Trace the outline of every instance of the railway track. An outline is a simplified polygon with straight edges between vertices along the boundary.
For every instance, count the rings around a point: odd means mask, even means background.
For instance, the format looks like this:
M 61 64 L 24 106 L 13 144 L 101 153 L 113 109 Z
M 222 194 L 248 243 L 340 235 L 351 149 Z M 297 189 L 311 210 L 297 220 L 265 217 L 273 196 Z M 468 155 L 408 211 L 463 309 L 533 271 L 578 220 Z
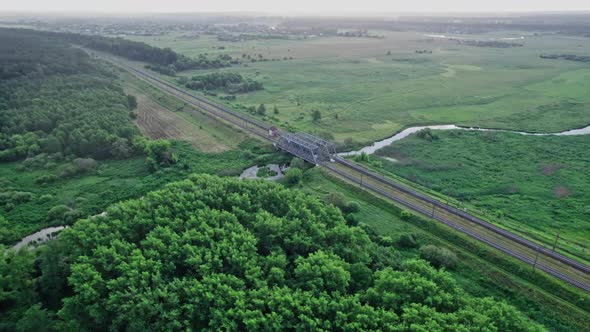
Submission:
M 456 230 L 468 235 L 532 266 L 585 291 L 590 293 L 590 267 L 582 263 L 543 247 L 537 244 L 455 208 L 377 174 L 349 161 L 334 155 L 333 162 L 322 162 L 321 166 L 339 176 L 379 195 L 383 196 L 426 216 L 434 219 Z M 200 96 L 191 93 L 151 74 L 128 65 L 120 63 L 107 57 L 108 61 L 156 87 L 178 98 L 186 103 L 204 111 L 208 114 L 245 130 L 271 143 L 277 143 L 277 138 L 267 136 L 271 126 L 234 111 Z

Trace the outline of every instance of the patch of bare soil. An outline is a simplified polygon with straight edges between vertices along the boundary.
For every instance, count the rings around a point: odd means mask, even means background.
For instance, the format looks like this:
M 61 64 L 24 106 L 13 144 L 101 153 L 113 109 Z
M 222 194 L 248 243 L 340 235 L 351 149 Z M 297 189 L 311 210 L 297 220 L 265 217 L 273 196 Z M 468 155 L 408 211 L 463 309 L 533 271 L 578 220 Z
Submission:
M 126 86 L 126 92 L 136 96 L 138 106 L 135 112 L 137 116 L 135 122 L 143 134 L 154 139 L 172 139 L 181 140 L 189 142 L 196 148 L 202 151 L 209 152 L 219 152 L 228 150 L 231 148 L 225 145 L 194 124 L 188 121 L 178 114 L 160 105 L 149 96 L 132 86 Z
M 541 171 L 544 175 L 548 176 L 553 174 L 557 171 L 563 167 L 563 165 L 559 164 L 548 164 L 544 165 L 541 165 Z
M 554 195 L 558 198 L 564 198 L 570 195 L 571 193 L 569 189 L 567 187 L 563 186 L 556 186 L 553 190 Z

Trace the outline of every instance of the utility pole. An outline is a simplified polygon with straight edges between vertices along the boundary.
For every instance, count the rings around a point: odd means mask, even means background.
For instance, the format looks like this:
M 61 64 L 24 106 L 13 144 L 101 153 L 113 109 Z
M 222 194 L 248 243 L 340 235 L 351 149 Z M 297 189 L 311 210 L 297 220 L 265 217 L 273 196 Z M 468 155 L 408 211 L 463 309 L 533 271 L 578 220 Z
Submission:
M 535 270 L 539 254 L 541 246 L 539 246 L 538 245 L 537 250 L 533 266 L 533 271 Z
M 434 217 L 435 209 L 435 205 L 433 202 L 431 217 Z
M 555 252 L 556 246 L 558 241 L 560 237 L 560 235 L 561 234 L 557 233 L 554 244 L 553 245 L 552 251 Z

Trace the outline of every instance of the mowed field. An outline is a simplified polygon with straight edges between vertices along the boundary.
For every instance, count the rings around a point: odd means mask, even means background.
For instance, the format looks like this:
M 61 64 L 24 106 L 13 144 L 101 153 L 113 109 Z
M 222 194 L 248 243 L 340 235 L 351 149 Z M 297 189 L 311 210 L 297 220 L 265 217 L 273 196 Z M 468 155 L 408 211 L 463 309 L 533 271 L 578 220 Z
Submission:
M 527 35 L 515 42 L 524 43 L 524 47 L 495 48 L 460 45 L 455 41 L 428 36 L 417 32 L 375 32 L 385 35 L 385 39 L 330 37 L 312 37 L 301 40 L 268 40 L 237 42 L 221 42 L 210 36 L 189 39 L 176 35 L 131 38 L 162 47 L 169 47 L 189 56 L 205 53 L 210 55 L 229 54 L 239 57 L 243 54 L 281 60 L 249 63 L 220 70 L 239 73 L 264 83 L 265 90 L 237 95 L 237 99 L 229 104 L 236 107 L 262 104 L 279 107 L 279 114 L 265 120 L 314 133 L 330 133 L 337 142 L 349 138 L 359 143 L 365 143 L 391 135 L 405 127 L 420 124 L 453 124 L 538 132 L 553 132 L 585 126 L 590 123 L 590 65 L 568 61 L 540 59 L 539 54 L 564 53 L 590 56 L 590 39 Z M 487 40 L 508 37 L 521 37 L 519 33 L 498 35 L 462 35 L 461 38 Z M 320 121 L 312 121 L 311 114 L 312 110 L 319 110 L 323 116 Z M 207 72 L 194 71 L 178 74 L 190 76 Z M 432 50 L 432 54 L 416 54 L 417 50 Z M 285 56 L 294 60 L 282 60 Z
M 239 144 L 247 139 L 246 135 L 206 115 L 192 107 L 152 87 L 127 73 L 122 73 L 123 84 L 126 93 L 136 96 L 139 107 L 135 111 L 137 117 L 135 122 L 145 136 L 155 139 L 173 139 L 187 142 L 197 149 L 204 152 L 221 152 L 237 148 Z

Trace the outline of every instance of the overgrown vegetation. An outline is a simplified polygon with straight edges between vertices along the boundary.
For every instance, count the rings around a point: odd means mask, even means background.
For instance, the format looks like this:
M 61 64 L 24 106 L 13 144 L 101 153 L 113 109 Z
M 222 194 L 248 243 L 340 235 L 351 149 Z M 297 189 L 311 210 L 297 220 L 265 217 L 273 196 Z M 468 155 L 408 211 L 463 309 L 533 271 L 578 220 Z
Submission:
M 228 72 L 222 72 L 218 73 L 216 72 L 204 75 L 194 76 L 189 80 L 185 77 L 179 79 L 179 83 L 184 85 L 188 88 L 195 90 L 207 90 L 212 91 L 217 90 L 221 90 L 227 93 L 242 93 L 264 89 L 262 83 L 253 80 L 248 78 L 245 78 L 240 74 Z
M 397 162 L 374 158 L 373 166 L 396 174 L 456 199 L 464 205 L 475 207 L 489 219 L 541 242 L 550 248 L 559 232 L 558 250 L 590 260 L 588 221 L 590 196 L 587 189 L 590 185 L 586 176 L 587 156 L 579 151 L 590 150 L 590 141 L 587 136 L 528 136 L 497 132 L 450 131 L 422 131 L 377 151 L 378 156 L 394 158 Z
M 45 323 L 45 328 L 84 330 L 260 330 L 265 328 L 273 330 L 457 330 L 484 329 L 508 331 L 535 331 L 542 330 L 505 303 L 488 298 L 475 298 L 466 294 L 448 272 L 434 268 L 424 261 L 412 259 L 403 260 L 393 248 L 374 243 L 361 228 L 347 226 L 341 214 L 336 208 L 324 205 L 315 197 L 287 190 L 279 185 L 258 181 L 246 181 L 194 175 L 187 180 L 169 185 L 166 189 L 148 194 L 142 199 L 118 204 L 108 209 L 106 215 L 82 220 L 63 232 L 42 254 L 38 268 L 39 294 L 19 285 L 33 282 L 35 273 L 31 257 L 24 256 L 17 267 L 1 252 L 3 277 L 17 268 L 23 273 L 19 279 L 11 279 L 4 285 L 8 293 L 28 300 L 7 303 L 8 314 L 1 317 L 6 327 L 34 314 L 46 318 L 29 324 Z M 22 296 L 21 291 L 29 292 L 29 297 Z

